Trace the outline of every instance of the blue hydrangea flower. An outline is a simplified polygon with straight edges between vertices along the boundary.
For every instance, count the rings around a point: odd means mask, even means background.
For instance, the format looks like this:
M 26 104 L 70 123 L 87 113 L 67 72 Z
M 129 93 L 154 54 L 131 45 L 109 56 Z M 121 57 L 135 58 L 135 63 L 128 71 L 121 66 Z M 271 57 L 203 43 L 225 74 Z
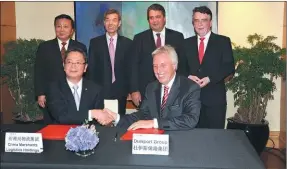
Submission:
M 93 126 L 93 130 L 88 127 L 84 125 L 73 128 L 71 128 L 68 132 L 65 138 L 65 144 L 66 150 L 75 151 L 75 152 L 82 151 L 91 150 L 95 148 L 99 141 L 99 139 L 95 129 Z

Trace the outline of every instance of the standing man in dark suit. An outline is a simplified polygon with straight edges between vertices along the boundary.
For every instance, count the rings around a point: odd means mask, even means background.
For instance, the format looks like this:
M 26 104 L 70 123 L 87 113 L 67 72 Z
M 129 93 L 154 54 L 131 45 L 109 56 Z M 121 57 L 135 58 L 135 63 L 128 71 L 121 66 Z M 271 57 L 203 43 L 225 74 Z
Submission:
M 167 45 L 157 49 L 152 53 L 153 61 L 153 70 L 157 80 L 149 84 L 148 85 L 145 92 L 145 96 L 138 112 L 122 116 L 112 112 L 108 109 L 104 109 L 104 111 L 109 113 L 117 126 L 122 127 L 129 127 L 128 130 L 134 130 L 140 128 L 158 128 L 166 130 L 186 130 L 194 128 L 197 124 L 200 112 L 200 88 L 198 84 L 185 77 L 176 74 L 178 59 L 177 55 L 173 47 Z
M 147 84 L 155 80 L 156 79 L 153 73 L 152 62 L 152 58 L 151 53 L 157 48 L 168 44 L 174 47 L 176 51 L 179 56 L 179 64 L 181 64 L 182 49 L 181 48 L 184 38 L 182 33 L 166 28 L 165 27 L 166 21 L 165 14 L 165 10 L 162 5 L 157 4 L 153 4 L 147 8 L 147 19 L 149 23 L 150 29 L 142 32 L 134 36 L 133 44 L 132 46 L 130 58 L 131 62 L 131 68 L 130 72 L 131 74 L 130 83 L 130 87 L 131 97 L 133 102 L 136 106 L 140 106 L 139 105 L 145 92 Z
M 81 49 L 86 52 L 86 46 L 79 42 L 70 39 L 74 32 L 74 23 L 73 19 L 69 16 L 64 14 L 55 17 L 54 23 L 56 38 L 51 40 L 46 41 L 40 44 L 36 53 L 35 70 L 34 74 L 35 78 L 34 83 L 35 89 L 35 93 L 39 106 L 43 109 L 44 115 L 44 119 L 45 123 L 51 123 L 52 121 L 49 111 L 47 113 L 46 104 L 47 88 L 49 83 L 56 80 L 65 78 L 65 74 L 63 68 L 63 58 L 66 50 L 72 47 L 77 47 Z
M 225 36 L 215 34 L 211 31 L 212 23 L 212 14 L 210 8 L 204 6 L 194 8 L 193 13 L 193 24 L 197 35 L 189 38 L 185 40 L 185 54 L 187 61 L 187 68 L 186 73 L 189 79 L 199 84 L 201 88 L 201 112 L 198 127 L 201 128 L 219 128 L 223 129 L 225 126 L 226 108 L 227 104 L 226 97 L 226 91 L 224 79 L 235 72 L 234 61 L 230 39 Z
M 128 74 L 128 62 L 127 53 L 131 46 L 132 41 L 125 37 L 118 34 L 118 30 L 121 25 L 121 18 L 120 13 L 114 9 L 110 9 L 104 13 L 104 25 L 107 33 L 103 35 L 90 40 L 89 53 L 89 57 L 88 78 L 103 87 L 104 99 L 117 99 L 119 103 L 118 106 L 118 110 L 119 114 L 124 115 L 126 111 L 126 103 L 128 92 L 129 87 Z
M 53 122 L 59 124 L 82 124 L 86 119 L 92 120 L 90 119 L 95 118 L 99 121 L 102 121 L 103 118 L 108 118 L 108 114 L 102 111 L 103 107 L 103 100 L 101 87 L 97 85 L 93 82 L 82 77 L 87 68 L 86 59 L 86 55 L 84 51 L 78 48 L 70 48 L 67 52 L 64 62 L 64 70 L 67 78 L 57 80 L 49 84 L 47 96 L 47 102 L 48 108 L 54 120 Z

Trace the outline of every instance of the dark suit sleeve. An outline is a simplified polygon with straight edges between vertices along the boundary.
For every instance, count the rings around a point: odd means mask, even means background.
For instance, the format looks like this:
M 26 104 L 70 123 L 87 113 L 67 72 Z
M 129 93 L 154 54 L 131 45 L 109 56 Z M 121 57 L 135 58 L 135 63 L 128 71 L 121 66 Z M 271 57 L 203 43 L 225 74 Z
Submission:
M 145 96 L 141 104 L 140 109 L 136 112 L 129 114 L 127 114 L 123 116 L 121 116 L 119 123 L 116 125 L 122 128 L 128 128 L 130 125 L 139 120 L 152 120 L 151 113 L 149 112 L 149 108 L 147 100 L 147 90 L 145 93 Z
M 228 76 L 235 73 L 235 69 L 233 53 L 231 43 L 230 38 L 225 38 L 223 39 L 222 40 L 223 49 L 222 52 L 222 64 L 218 72 L 211 72 L 209 76 L 211 84 L 212 83 L 218 83 L 218 82 L 223 80 Z
M 63 93 L 59 90 L 58 83 L 51 83 L 48 88 L 47 101 L 47 105 L 50 112 L 53 117 L 56 121 L 57 123 L 64 124 L 78 124 L 82 123 L 82 121 L 78 119 L 88 119 L 88 112 L 80 112 L 75 109 L 72 108 L 67 97 L 63 95 Z
M 46 82 L 44 75 L 44 56 L 45 50 L 43 44 L 40 44 L 36 53 L 36 56 L 34 68 L 34 81 L 35 95 L 36 97 L 41 95 L 45 95 L 45 90 L 46 92 L 45 86 L 47 85 L 43 84 Z
M 133 40 L 131 47 L 130 58 L 130 69 L 131 67 L 130 74 L 130 92 L 134 92 L 139 91 L 139 68 L 139 62 L 141 50 L 141 42 L 140 38 L 136 35 Z
M 176 117 L 172 117 L 164 119 L 158 119 L 158 124 L 160 129 L 167 130 L 188 130 L 193 128 L 197 125 L 200 113 L 201 104 L 200 99 L 200 88 L 198 85 L 194 84 L 191 88 L 190 90 L 183 99 L 182 104 L 183 108 L 182 111 L 182 115 Z M 172 110 L 171 112 L 168 113 L 172 113 Z

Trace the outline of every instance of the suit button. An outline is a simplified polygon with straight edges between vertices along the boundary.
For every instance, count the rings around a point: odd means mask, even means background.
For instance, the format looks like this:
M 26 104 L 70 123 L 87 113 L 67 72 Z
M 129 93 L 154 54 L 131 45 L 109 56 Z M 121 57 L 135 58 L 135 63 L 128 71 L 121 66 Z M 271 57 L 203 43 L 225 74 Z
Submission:
M 201 69 L 198 69 L 198 72 L 201 72 Z

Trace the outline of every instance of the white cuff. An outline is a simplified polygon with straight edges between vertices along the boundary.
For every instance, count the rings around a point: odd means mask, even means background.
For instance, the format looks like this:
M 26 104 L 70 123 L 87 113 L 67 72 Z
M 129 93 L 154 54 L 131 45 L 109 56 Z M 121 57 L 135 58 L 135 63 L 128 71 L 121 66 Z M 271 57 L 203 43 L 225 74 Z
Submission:
M 154 124 L 154 128 L 158 128 L 158 122 L 156 118 L 153 119 Z
M 209 83 L 210 82 L 210 78 L 208 77 L 207 76 L 208 82 Z
M 114 122 L 113 121 L 114 126 L 116 126 L 120 120 L 120 115 L 118 114 L 116 114 L 117 116 Z
M 91 110 L 89 110 L 88 113 L 88 121 L 92 121 L 91 112 Z

